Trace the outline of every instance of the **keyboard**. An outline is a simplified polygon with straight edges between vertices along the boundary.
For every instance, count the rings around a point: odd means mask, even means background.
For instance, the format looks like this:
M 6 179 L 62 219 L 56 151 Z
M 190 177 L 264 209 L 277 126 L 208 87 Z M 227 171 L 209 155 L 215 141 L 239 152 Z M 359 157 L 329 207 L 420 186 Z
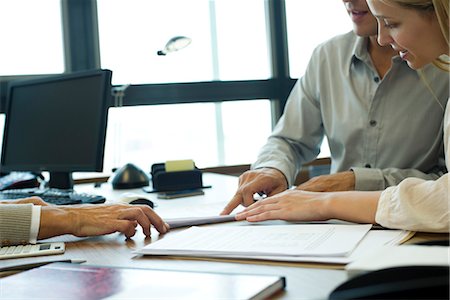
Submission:
M 11 200 L 31 197 L 33 196 L 37 196 L 41 198 L 46 202 L 51 204 L 60 205 L 87 204 L 97 204 L 105 202 L 106 198 L 102 196 L 84 193 L 79 193 L 69 190 L 51 189 L 47 189 L 30 188 L 26 189 L 15 189 L 0 191 L 0 200 Z

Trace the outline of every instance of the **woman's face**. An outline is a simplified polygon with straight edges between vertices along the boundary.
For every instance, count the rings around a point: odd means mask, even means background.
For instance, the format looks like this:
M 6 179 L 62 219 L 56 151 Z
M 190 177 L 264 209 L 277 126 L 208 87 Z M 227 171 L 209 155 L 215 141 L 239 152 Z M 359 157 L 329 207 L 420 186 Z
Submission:
M 417 10 L 403 7 L 393 3 L 387 3 L 381 0 L 367 0 L 368 5 L 378 22 L 378 43 L 383 46 L 388 44 L 396 51 L 398 51 L 403 60 L 405 60 L 411 68 L 418 69 L 430 63 L 440 56 L 448 52 L 448 46 L 444 38 L 436 16 L 433 12 L 421 12 Z

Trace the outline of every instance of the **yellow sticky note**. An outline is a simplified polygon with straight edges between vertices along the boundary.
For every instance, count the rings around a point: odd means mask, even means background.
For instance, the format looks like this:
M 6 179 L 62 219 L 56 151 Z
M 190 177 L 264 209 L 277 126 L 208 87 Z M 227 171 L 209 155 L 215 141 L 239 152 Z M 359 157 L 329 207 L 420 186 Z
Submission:
M 188 160 L 178 160 L 166 161 L 165 164 L 165 168 L 166 172 L 173 172 L 180 171 L 193 170 L 195 166 L 194 163 L 194 161 L 190 159 L 186 159 Z

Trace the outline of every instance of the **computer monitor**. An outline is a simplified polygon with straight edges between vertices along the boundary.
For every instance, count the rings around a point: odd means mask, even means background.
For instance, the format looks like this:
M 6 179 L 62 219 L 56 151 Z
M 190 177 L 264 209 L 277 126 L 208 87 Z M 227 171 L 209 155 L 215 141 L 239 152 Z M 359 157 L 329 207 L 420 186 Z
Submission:
M 8 92 L 5 123 L 1 159 L 1 172 L 20 171 L 40 172 L 48 171 L 50 175 L 49 187 L 54 188 L 68 189 L 73 188 L 72 172 L 100 172 L 103 168 L 104 149 L 107 121 L 107 115 L 111 94 L 111 80 L 112 72 L 108 70 L 92 70 L 28 80 L 15 81 L 10 84 Z

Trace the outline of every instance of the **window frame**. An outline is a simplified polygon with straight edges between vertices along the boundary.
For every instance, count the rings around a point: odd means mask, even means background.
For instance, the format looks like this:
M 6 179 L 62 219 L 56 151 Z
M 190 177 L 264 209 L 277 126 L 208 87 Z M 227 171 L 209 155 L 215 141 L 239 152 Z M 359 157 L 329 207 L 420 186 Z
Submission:
M 123 106 L 136 105 L 152 105 L 225 101 L 270 99 L 271 103 L 272 117 L 272 127 L 276 124 L 282 113 L 289 93 L 295 83 L 295 79 L 290 78 L 289 71 L 285 2 L 284 0 L 266 0 L 266 26 L 269 42 L 270 64 L 272 77 L 266 80 L 218 81 L 183 83 L 150 84 L 132 85 L 128 87 L 123 102 Z M 100 55 L 97 7 L 96 0 L 61 0 L 63 35 L 64 44 L 65 72 L 69 72 L 101 68 Z M 27 76 L 2 76 L 0 80 L 0 111 L 4 113 L 8 81 L 16 79 L 29 77 Z M 112 98 L 110 106 L 114 106 Z

